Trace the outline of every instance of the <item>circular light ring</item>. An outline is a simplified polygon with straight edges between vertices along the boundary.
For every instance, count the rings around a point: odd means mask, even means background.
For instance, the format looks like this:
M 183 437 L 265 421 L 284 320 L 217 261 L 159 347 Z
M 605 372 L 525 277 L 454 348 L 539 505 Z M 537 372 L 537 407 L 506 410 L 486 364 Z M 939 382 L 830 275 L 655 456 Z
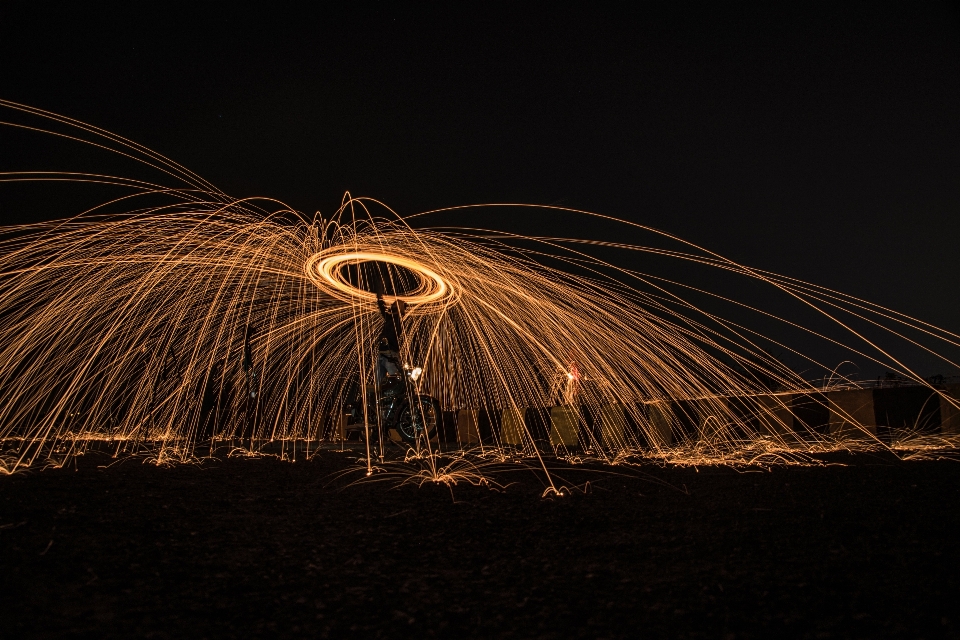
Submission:
M 350 302 L 364 301 L 376 302 L 376 294 L 359 288 L 346 281 L 341 274 L 343 267 L 368 262 L 383 262 L 405 268 L 416 274 L 419 283 L 413 291 L 400 295 L 385 295 L 384 299 L 388 304 L 400 299 L 409 305 L 422 305 L 442 302 L 455 294 L 455 288 L 449 281 L 421 262 L 401 256 L 377 252 L 363 251 L 354 251 L 344 253 L 321 252 L 313 255 L 306 261 L 305 268 L 308 277 L 318 286 L 337 298 Z

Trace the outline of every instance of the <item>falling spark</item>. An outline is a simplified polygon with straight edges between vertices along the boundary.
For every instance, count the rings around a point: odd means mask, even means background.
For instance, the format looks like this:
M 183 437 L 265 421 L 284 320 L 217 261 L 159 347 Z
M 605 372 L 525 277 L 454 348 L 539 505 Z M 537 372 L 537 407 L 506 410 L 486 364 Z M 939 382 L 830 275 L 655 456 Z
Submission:
M 111 205 L 143 199 L 144 205 L 110 216 L 98 208 L 81 217 L 0 229 L 0 465 L 5 472 L 67 459 L 94 441 L 116 443 L 118 453 L 150 450 L 154 464 L 195 461 L 200 444 L 214 440 L 319 442 L 337 439 L 347 405 L 376 389 L 377 344 L 383 325 L 369 273 L 375 268 L 390 282 L 383 300 L 406 302 L 402 358 L 416 393 L 435 398 L 445 412 L 490 423 L 489 433 L 464 440 L 479 460 L 537 459 L 585 455 L 614 465 L 647 458 L 694 464 L 738 462 L 764 464 L 803 460 L 803 452 L 837 446 L 830 434 L 792 428 L 798 418 L 788 397 L 858 386 L 843 379 L 815 385 L 767 354 L 760 333 L 697 307 L 662 280 L 591 256 L 590 249 L 615 250 L 704 265 L 762 284 L 815 310 L 851 339 L 849 344 L 750 306 L 702 291 L 884 364 L 918 384 L 927 384 L 888 349 L 855 328 L 853 319 L 883 329 L 891 339 L 941 353 L 912 335 L 949 348 L 960 346 L 960 336 L 868 302 L 805 282 L 742 266 L 686 242 L 684 251 L 579 239 L 524 237 L 477 229 L 412 227 L 423 218 L 398 216 L 375 200 L 346 196 L 334 215 L 309 219 L 271 200 L 233 199 L 177 164 L 137 144 L 64 117 L 0 100 L 0 106 L 71 128 L 70 137 L 135 158 L 179 181 L 174 187 L 118 177 L 51 173 L 7 173 L 4 182 L 43 180 L 93 182 L 118 186 L 131 192 Z M 443 461 L 429 438 L 414 447 L 421 465 L 410 482 L 479 483 L 481 462 Z M 366 475 L 373 476 L 388 435 L 365 405 Z M 871 427 L 844 412 L 843 416 L 861 442 L 882 446 Z M 957 399 L 931 386 L 937 398 L 957 408 Z M 621 221 L 623 225 L 676 241 L 672 236 Z M 566 495 L 549 480 L 545 495 Z

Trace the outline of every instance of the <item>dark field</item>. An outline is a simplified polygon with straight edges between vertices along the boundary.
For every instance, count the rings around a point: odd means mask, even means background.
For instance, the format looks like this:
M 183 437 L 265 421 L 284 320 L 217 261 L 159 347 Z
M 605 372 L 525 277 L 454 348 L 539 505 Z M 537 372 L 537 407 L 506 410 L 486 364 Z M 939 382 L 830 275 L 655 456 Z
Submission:
M 610 476 L 609 469 L 557 466 L 567 484 L 591 482 L 589 494 L 542 500 L 542 476 L 520 470 L 497 478 L 514 483 L 503 493 L 472 487 L 435 487 L 392 489 L 393 483 L 344 487 L 329 476 L 354 464 L 356 454 L 324 452 L 311 461 L 292 464 L 271 459 L 231 459 L 162 469 L 131 459 L 104 469 L 106 455 L 79 457 L 76 468 L 35 472 L 0 478 L 0 560 L 3 578 L 2 615 L 4 637 L 401 637 L 492 637 L 927 638 L 960 637 L 960 464 L 948 461 L 904 462 L 879 454 L 835 455 L 830 466 L 740 472 L 727 468 L 647 468 Z

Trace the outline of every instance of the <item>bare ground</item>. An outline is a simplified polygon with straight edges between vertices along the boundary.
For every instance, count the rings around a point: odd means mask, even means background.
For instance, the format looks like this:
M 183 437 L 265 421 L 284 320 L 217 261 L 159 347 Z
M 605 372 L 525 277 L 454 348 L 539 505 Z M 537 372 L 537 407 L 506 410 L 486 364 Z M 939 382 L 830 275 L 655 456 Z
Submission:
M 505 492 L 462 485 L 393 488 L 397 481 L 349 486 L 331 475 L 357 466 L 355 453 L 322 452 L 308 462 L 289 463 L 270 458 L 213 460 L 163 469 L 131 459 L 116 464 L 103 454 L 87 454 L 68 469 L 37 471 L 0 478 L 0 567 L 3 583 L 1 635 L 8 637 L 356 637 L 731 638 L 960 637 L 960 464 L 948 461 L 905 462 L 881 454 L 834 454 L 824 467 L 778 467 L 768 471 L 646 467 L 609 474 L 610 468 L 555 466 L 568 485 L 590 486 L 588 493 L 542 500 L 543 475 L 521 468 L 495 476 L 509 486 Z

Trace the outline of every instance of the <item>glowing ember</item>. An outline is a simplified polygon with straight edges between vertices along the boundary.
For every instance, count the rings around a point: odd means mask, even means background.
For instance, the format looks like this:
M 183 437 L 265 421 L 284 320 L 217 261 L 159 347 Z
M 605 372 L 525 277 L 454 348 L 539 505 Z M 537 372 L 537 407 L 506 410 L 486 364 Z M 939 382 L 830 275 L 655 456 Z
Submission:
M 877 427 L 850 406 L 816 395 L 852 384 L 812 384 L 758 347 L 759 334 L 699 309 L 646 275 L 613 266 L 580 250 L 592 246 L 697 263 L 762 283 L 817 310 L 858 341 L 850 350 L 895 368 L 949 408 L 960 408 L 955 397 L 925 382 L 884 349 L 836 318 L 840 308 L 916 345 L 916 340 L 887 327 L 920 332 L 939 344 L 958 345 L 960 337 L 856 298 L 737 264 L 689 245 L 691 253 L 622 244 L 509 236 L 478 231 L 415 229 L 397 215 L 372 216 L 366 200 L 347 198 L 334 216 L 309 221 L 287 209 L 264 211 L 264 202 L 233 200 L 165 158 L 111 137 L 112 143 L 188 184 L 177 189 L 105 176 L 96 179 L 133 189 L 136 195 L 174 199 L 124 216 L 82 218 L 0 230 L 0 368 L 2 467 L 7 473 L 41 460 L 61 461 L 93 440 L 112 440 L 120 451 L 159 446 L 156 462 L 193 459 L 197 443 L 216 439 L 328 441 L 340 437 L 345 412 L 363 421 L 368 474 L 393 435 L 378 414 L 391 373 L 383 370 L 384 306 L 396 303 L 397 360 L 407 416 L 422 436 L 399 434 L 415 443 L 416 459 L 431 461 L 441 411 L 455 417 L 458 440 L 492 459 L 539 458 L 544 451 L 573 460 L 580 455 L 617 463 L 639 455 L 684 462 L 786 460 L 789 452 L 827 446 L 851 435 L 877 444 Z M 829 413 L 827 429 L 812 428 L 798 410 L 797 394 L 807 394 Z M 433 481 L 473 477 L 466 470 L 431 463 Z M 56 118 L 12 103 L 2 104 L 21 111 Z M 380 294 L 370 281 L 370 268 L 378 272 Z M 90 179 L 50 173 L 48 179 Z M 89 136 L 104 134 L 71 122 Z

